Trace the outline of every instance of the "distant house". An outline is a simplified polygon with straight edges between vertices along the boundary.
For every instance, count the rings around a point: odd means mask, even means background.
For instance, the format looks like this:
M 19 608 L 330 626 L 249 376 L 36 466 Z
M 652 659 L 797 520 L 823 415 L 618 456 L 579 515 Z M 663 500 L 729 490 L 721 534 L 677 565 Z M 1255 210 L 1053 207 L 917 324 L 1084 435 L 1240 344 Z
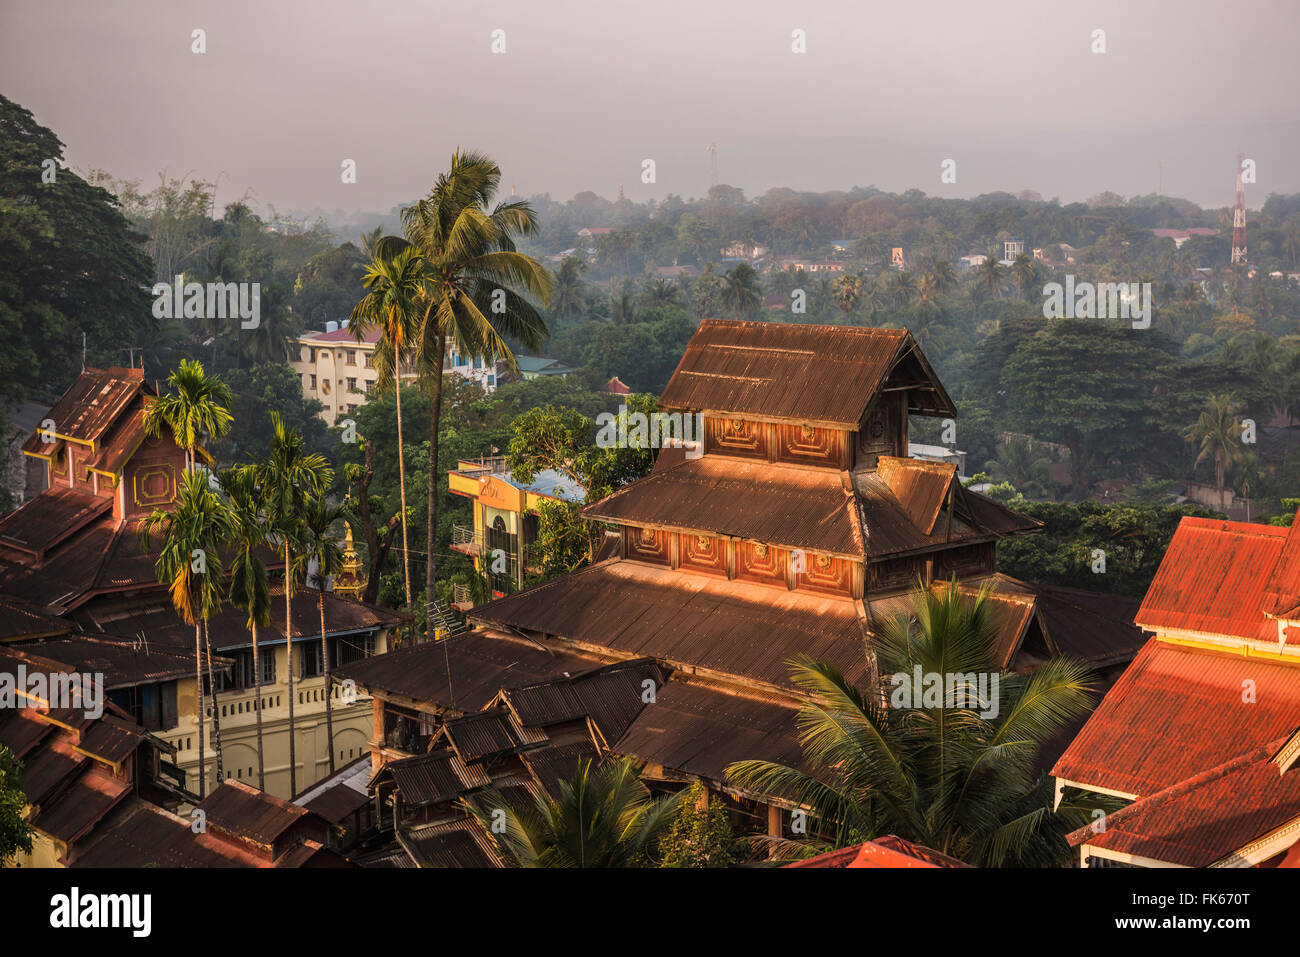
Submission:
M 1186 229 L 1179 229 L 1159 228 L 1150 230 L 1156 237 L 1170 239 L 1174 241 L 1176 248 L 1179 248 L 1193 236 L 1218 236 L 1219 230 L 1206 227 L 1193 227 Z
M 971 254 L 961 257 L 958 261 L 958 268 L 962 271 L 970 271 L 980 266 L 989 258 L 983 254 Z
M 586 227 L 578 231 L 577 236 L 582 239 L 590 241 L 596 238 L 601 237 L 613 232 L 613 228 L 609 227 Z
M 1024 254 L 1025 250 L 1025 240 L 1018 238 L 1011 238 L 1004 241 L 1004 261 L 1013 261 L 1019 256 Z
M 737 260 L 752 260 L 760 258 L 766 255 L 770 252 L 769 248 L 761 244 L 738 240 L 729 243 L 720 248 L 720 254 L 725 261 L 730 259 Z
M 524 380 L 529 380 L 541 377 L 556 376 L 564 376 L 574 372 L 574 368 L 560 361 L 546 357 L 516 355 L 516 363 L 519 370 L 519 377 Z
M 846 253 L 850 252 L 855 241 L 850 239 L 839 239 L 831 240 L 830 245 L 835 252 Z
M 632 394 L 630 388 L 616 376 L 609 380 L 606 386 L 606 391 L 611 394 L 624 396 Z

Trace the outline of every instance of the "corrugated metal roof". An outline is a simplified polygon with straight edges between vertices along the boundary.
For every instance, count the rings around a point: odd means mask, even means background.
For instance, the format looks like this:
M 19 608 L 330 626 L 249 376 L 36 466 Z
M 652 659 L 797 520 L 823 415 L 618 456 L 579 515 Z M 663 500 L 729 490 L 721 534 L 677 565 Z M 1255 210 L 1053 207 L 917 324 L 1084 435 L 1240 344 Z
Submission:
M 672 468 L 657 471 L 584 509 L 584 516 L 615 522 L 715 532 L 774 544 L 862 557 L 862 542 L 851 489 L 840 471 L 755 462 L 715 455 L 705 455 L 696 459 L 687 459 Z
M 792 863 L 785 867 L 822 868 L 932 868 L 939 867 L 966 868 L 970 865 L 930 848 L 893 835 L 886 835 L 862 844 L 840 849 Z
M 551 727 L 590 716 L 606 743 L 616 740 L 646 704 L 646 682 L 650 681 L 656 690 L 665 681 L 662 669 L 652 660 L 644 659 L 605 666 L 575 677 L 507 691 L 503 696 L 514 712 L 524 724 L 536 727 Z
M 489 786 L 491 782 L 487 775 L 479 769 L 465 764 L 450 747 L 427 754 L 388 762 L 377 773 L 372 783 L 373 787 L 385 778 L 391 778 L 401 796 L 402 802 L 409 806 L 418 807 L 452 800 L 473 789 Z
M 837 664 L 850 681 L 861 681 L 871 670 L 857 604 L 849 599 L 793 592 L 631 562 L 615 561 L 589 567 L 471 610 L 471 621 L 545 633 L 608 649 L 617 654 L 651 657 L 670 663 L 685 664 L 790 687 L 790 658 L 802 653 Z
M 458 717 L 447 722 L 441 730 L 459 757 L 466 762 L 487 761 L 525 746 L 543 743 L 548 739 L 545 734 L 535 729 L 522 726 L 508 708 L 502 706 Z
M 138 395 L 153 393 L 144 381 L 142 369 L 130 369 L 112 367 L 107 370 L 86 368 L 49 411 L 45 417 L 54 421 L 57 434 L 85 441 L 98 440 Z M 42 435 L 39 429 L 26 440 L 24 451 L 41 451 Z
M 877 461 L 876 469 L 880 478 L 884 481 L 918 530 L 927 535 L 934 534 L 937 520 L 957 474 L 956 464 L 931 462 L 916 459 L 880 456 Z
M 1051 771 L 1054 777 L 1138 796 L 1150 795 L 1239 755 L 1243 748 L 1262 745 L 1292 730 L 1300 713 L 1300 660 L 1289 662 L 1187 646 L 1152 638 L 1120 677 Z
M 1176 629 L 1276 642 L 1276 625 L 1265 617 L 1263 610 L 1272 575 L 1287 539 L 1288 529 L 1272 526 L 1189 517 L 1184 517 L 1175 531 L 1160 566 L 1136 616 L 1139 624 L 1151 630 Z
M 570 782 L 582 762 L 599 763 L 600 754 L 595 745 L 588 740 L 562 745 L 554 745 L 522 753 L 521 758 L 540 787 L 553 797 L 558 798 L 560 794 L 560 782 Z
M 754 759 L 767 760 L 806 770 L 797 723 L 799 707 L 793 700 L 774 696 L 740 696 L 706 686 L 672 679 L 661 689 L 653 706 L 647 706 L 612 748 L 614 753 L 633 756 L 639 760 L 729 786 L 724 772 L 732 762 Z
M 310 812 L 268 793 L 259 791 L 238 781 L 228 779 L 222 782 L 199 805 L 206 815 L 209 826 L 266 846 L 271 845 L 290 828 L 309 817 Z
M 101 497 L 86 491 L 65 486 L 54 486 L 42 492 L 0 520 L 0 546 L 9 545 L 39 558 L 54 545 L 75 534 L 96 518 L 112 511 L 112 497 Z
M 910 349 L 925 364 L 910 334 L 904 330 L 714 319 L 704 319 L 689 343 L 658 404 L 664 410 L 709 411 L 823 423 L 855 430 L 892 368 Z M 950 408 L 952 404 L 931 372 L 934 405 Z
M 425 643 L 341 666 L 333 672 L 341 679 L 352 678 L 364 691 L 396 694 L 443 708 L 453 708 L 465 714 L 485 707 L 502 689 L 518 687 L 588 670 L 599 663 L 591 659 L 557 651 L 529 641 L 475 633 L 452 638 L 444 647 L 443 642 Z
M 497 868 L 505 866 L 493 848 L 493 843 L 476 820 L 468 817 L 452 821 L 404 829 L 396 834 L 399 841 L 419 867 L 442 868 Z
M 1155 859 L 1173 865 L 1205 867 L 1229 857 L 1249 844 L 1300 817 L 1300 768 L 1293 767 L 1283 775 L 1272 759 L 1287 738 L 1279 738 L 1107 815 L 1103 831 L 1095 833 L 1090 825 L 1069 835 L 1070 843 Z

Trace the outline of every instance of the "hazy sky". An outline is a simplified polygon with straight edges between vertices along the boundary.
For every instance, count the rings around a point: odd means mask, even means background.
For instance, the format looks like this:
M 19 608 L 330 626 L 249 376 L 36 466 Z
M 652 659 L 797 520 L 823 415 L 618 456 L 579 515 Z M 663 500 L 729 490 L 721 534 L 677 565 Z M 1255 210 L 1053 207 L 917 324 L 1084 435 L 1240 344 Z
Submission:
M 701 195 L 708 189 L 708 143 L 717 142 L 719 179 L 755 196 L 774 186 L 822 190 L 865 186 L 957 196 L 1027 188 L 1071 202 L 1110 188 L 1127 196 L 1157 191 L 1208 205 L 1230 205 L 1237 152 L 1257 162 L 1258 183 L 1247 195 L 1256 207 L 1271 192 L 1300 192 L 1300 4 L 1294 0 L 1137 0 L 1025 3 L 720 0 L 415 2 L 186 0 L 0 0 L 0 91 L 30 109 L 66 143 L 69 163 L 152 184 L 160 170 L 220 179 L 219 205 L 250 189 L 258 207 L 384 211 L 424 192 L 457 145 L 486 150 L 522 194 L 547 192 L 560 200 L 587 188 L 612 199 L 621 183 L 628 198 Z M 940 183 L 940 163 L 957 161 L 957 183 Z M 191 53 L 191 32 L 206 30 L 207 53 Z M 357 183 L 341 183 L 340 163 L 357 162 Z M 642 184 L 641 163 L 654 158 L 658 182 Z M 1105 29 L 1106 53 L 1091 53 L 1092 30 Z M 791 52 L 794 29 L 806 30 L 806 54 Z M 492 54 L 492 30 L 505 30 L 506 53 Z

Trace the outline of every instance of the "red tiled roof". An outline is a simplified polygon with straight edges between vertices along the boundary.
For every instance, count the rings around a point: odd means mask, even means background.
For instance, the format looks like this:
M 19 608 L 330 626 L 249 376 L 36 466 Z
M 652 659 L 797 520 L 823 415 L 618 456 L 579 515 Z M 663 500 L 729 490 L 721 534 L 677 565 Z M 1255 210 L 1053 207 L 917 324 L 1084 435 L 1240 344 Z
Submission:
M 1281 737 L 1136 802 L 1106 817 L 1104 830 L 1094 833 L 1091 824 L 1069 835 L 1071 845 L 1085 845 L 1189 867 L 1205 867 L 1222 860 L 1300 816 L 1300 768 L 1293 767 L 1284 774 L 1272 759 L 1287 739 Z
M 1271 580 L 1288 539 L 1288 529 L 1274 526 L 1190 517 L 1182 518 L 1136 617 L 1138 624 L 1152 630 L 1174 629 L 1273 642 L 1276 638 L 1276 625 L 1264 616 L 1265 598 L 1271 596 L 1273 606 L 1286 603 L 1278 589 L 1282 586 L 1291 593 L 1290 604 L 1298 596 L 1291 581 L 1300 575 L 1300 564 L 1284 571 L 1276 583 Z
M 1291 731 L 1300 715 L 1300 658 L 1293 662 L 1185 646 L 1152 638 L 1118 680 L 1051 771 L 1056 778 L 1139 796 L 1151 795 L 1236 756 L 1243 748 L 1261 745 Z
M 345 327 L 329 332 L 320 332 L 310 336 L 309 344 L 328 343 L 346 343 L 357 344 L 357 339 L 351 327 Z M 377 325 L 370 327 L 363 333 L 362 343 L 373 345 L 378 342 L 381 336 L 381 330 Z

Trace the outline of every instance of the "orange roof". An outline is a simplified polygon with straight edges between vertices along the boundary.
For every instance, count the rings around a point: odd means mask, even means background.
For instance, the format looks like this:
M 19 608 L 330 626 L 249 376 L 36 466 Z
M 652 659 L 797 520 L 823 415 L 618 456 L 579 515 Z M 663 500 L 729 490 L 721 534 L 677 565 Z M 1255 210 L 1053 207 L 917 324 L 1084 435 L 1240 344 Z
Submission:
M 1300 816 L 1300 768 L 1292 767 L 1283 774 L 1273 759 L 1287 739 L 1279 738 L 1136 802 L 1106 817 L 1104 830 L 1094 833 L 1090 824 L 1068 836 L 1071 845 L 1084 845 L 1191 867 L 1203 867 L 1221 861 Z
M 1275 609 L 1286 611 L 1300 602 L 1300 560 L 1279 560 L 1299 557 L 1300 539 L 1291 529 L 1258 524 L 1186 517 L 1179 524 L 1135 620 L 1145 628 L 1158 631 L 1171 629 L 1273 642 L 1277 634 L 1276 624 L 1264 614 Z
M 839 849 L 792 863 L 785 867 L 830 868 L 930 868 L 945 867 L 964 868 L 970 865 L 942 853 L 891 834 L 854 846 Z
M 1053 768 L 1052 775 L 1072 782 L 1140 796 L 1151 795 L 1233 758 L 1247 748 L 1260 746 L 1290 732 L 1300 716 L 1300 659 L 1289 661 L 1192 647 L 1152 638 L 1112 688 Z

